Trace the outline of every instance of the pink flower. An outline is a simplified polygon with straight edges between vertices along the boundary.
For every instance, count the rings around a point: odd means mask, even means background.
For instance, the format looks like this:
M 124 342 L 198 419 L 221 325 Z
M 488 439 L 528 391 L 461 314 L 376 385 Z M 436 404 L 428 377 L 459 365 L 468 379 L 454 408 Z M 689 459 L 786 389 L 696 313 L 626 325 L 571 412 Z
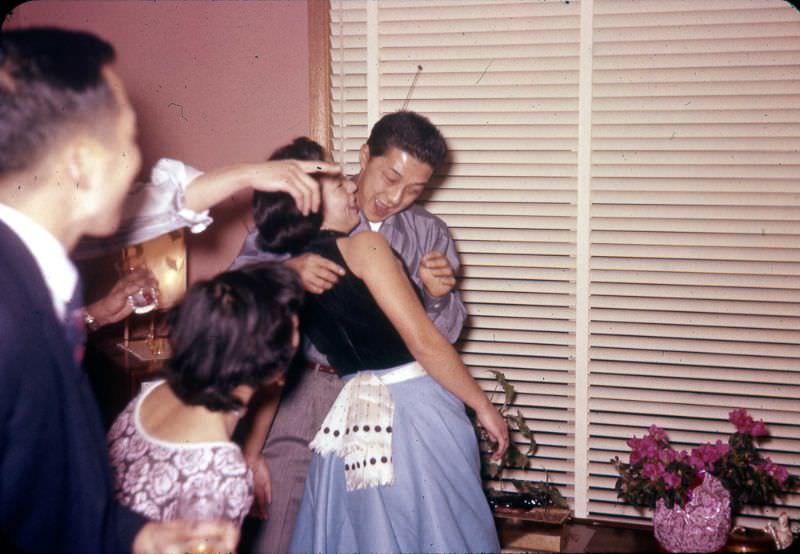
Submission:
M 626 442 L 632 449 L 630 457 L 630 464 L 636 464 L 644 460 L 649 459 L 657 458 L 660 450 L 660 445 L 658 441 L 654 439 L 652 435 L 648 434 L 641 439 L 634 437 Z
M 760 421 L 755 422 L 751 428 L 751 435 L 754 437 L 767 436 L 768 432 L 764 423 L 763 420 L 758 420 Z
M 765 463 L 760 465 L 756 466 L 759 471 L 764 471 L 775 479 L 779 484 L 782 487 L 789 476 L 788 471 L 784 467 L 774 463 L 767 456 L 765 459 Z
M 670 448 L 664 448 L 659 453 L 658 459 L 665 464 L 668 464 L 678 459 L 678 453 L 674 450 Z
M 738 432 L 745 432 L 749 427 L 752 423 L 752 418 L 747 414 L 746 410 L 740 408 L 729 412 L 729 421 L 736 427 Z
M 640 446 L 642 453 L 645 457 L 651 458 L 656 457 L 660 448 L 659 442 L 655 440 L 652 437 L 648 436 L 643 438 Z
M 733 423 L 739 433 L 748 434 L 754 437 L 765 436 L 768 434 L 763 420 L 754 421 L 745 409 L 740 408 L 729 412 L 729 421 Z
M 663 429 L 655 425 L 651 425 L 648 435 L 657 442 L 668 442 L 667 434 Z
M 701 471 L 705 470 L 709 471 L 713 469 L 714 464 L 729 451 L 729 445 L 718 440 L 713 444 L 703 444 L 693 449 L 689 458 L 689 462 L 696 470 Z
M 645 463 L 642 470 L 642 475 L 645 477 L 654 481 L 663 475 L 665 468 L 663 464 L 659 463 Z
M 666 472 L 663 476 L 664 482 L 667 489 L 673 489 L 681 485 L 681 479 L 679 475 L 675 473 L 671 472 Z

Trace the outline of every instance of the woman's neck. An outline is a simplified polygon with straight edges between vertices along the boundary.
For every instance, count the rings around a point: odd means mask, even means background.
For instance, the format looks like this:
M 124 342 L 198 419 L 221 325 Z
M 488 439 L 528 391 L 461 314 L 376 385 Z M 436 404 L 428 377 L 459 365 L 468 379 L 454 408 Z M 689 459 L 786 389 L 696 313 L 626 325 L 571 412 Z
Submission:
M 209 442 L 230 440 L 237 423 L 244 413 L 244 408 L 227 412 L 213 411 L 203 406 L 187 405 L 177 398 L 168 385 L 164 383 L 148 395 L 140 407 L 140 421 L 147 433 L 159 439 L 172 442 Z M 250 389 L 239 396 L 246 406 L 252 393 Z

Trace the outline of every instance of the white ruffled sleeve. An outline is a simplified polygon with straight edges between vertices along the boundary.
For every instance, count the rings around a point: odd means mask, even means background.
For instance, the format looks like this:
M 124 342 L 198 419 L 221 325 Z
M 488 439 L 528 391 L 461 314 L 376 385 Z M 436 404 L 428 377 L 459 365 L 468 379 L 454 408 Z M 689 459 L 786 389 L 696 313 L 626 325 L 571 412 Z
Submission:
M 184 207 L 185 191 L 202 172 L 178 160 L 163 158 L 158 161 L 151 171 L 150 182 L 135 184 L 124 201 L 121 220 L 118 230 L 110 237 L 100 238 L 84 237 L 72 255 L 78 259 L 93 257 L 110 253 L 128 245 L 137 244 L 176 230 L 188 227 L 192 233 L 203 232 L 213 221 L 208 210 L 198 213 Z
M 209 210 L 198 213 L 186 208 L 184 204 L 185 191 L 194 179 L 203 173 L 193 167 L 173 159 L 163 158 L 152 168 L 150 186 L 154 189 L 151 194 L 158 205 L 167 204 L 163 210 L 159 206 L 153 205 L 155 215 L 161 211 L 171 213 L 175 224 L 179 224 L 180 227 L 188 227 L 192 233 L 201 233 L 214 221 L 209 215 Z

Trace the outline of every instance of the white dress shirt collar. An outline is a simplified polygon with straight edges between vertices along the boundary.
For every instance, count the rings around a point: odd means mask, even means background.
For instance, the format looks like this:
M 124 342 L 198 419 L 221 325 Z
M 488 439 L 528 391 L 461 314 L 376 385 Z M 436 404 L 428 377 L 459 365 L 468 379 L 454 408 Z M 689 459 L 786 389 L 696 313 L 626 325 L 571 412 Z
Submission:
M 55 311 L 59 319 L 63 320 L 65 316 L 66 306 L 70 300 L 78 281 L 78 272 L 63 246 L 49 231 L 22 213 L 0 202 L 0 219 L 13 230 L 28 249 L 38 265 L 51 295 Z

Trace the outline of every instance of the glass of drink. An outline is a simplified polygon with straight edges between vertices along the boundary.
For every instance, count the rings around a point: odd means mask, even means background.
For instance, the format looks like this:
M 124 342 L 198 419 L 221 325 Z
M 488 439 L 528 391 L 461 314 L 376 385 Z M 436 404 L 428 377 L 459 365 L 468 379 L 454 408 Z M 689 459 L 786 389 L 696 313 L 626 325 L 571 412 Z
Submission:
M 143 314 L 150 312 L 158 306 L 157 291 L 152 287 L 141 287 L 137 292 L 129 296 L 128 297 L 128 302 L 133 309 L 134 313 Z
M 227 520 L 225 498 L 219 490 L 192 490 L 184 491 L 178 501 L 176 516 L 180 519 L 198 522 L 220 520 Z M 205 554 L 218 553 L 224 550 L 223 545 L 211 540 L 197 540 L 184 546 L 182 550 L 194 554 Z
M 157 288 L 150 286 L 141 286 L 137 291 L 127 297 L 127 301 L 135 314 L 145 314 L 153 310 L 158 307 L 158 292 Z M 136 248 L 128 248 L 123 251 L 123 258 L 118 267 L 118 272 L 121 279 L 137 271 L 141 268 L 146 268 L 147 264 L 142 251 Z

